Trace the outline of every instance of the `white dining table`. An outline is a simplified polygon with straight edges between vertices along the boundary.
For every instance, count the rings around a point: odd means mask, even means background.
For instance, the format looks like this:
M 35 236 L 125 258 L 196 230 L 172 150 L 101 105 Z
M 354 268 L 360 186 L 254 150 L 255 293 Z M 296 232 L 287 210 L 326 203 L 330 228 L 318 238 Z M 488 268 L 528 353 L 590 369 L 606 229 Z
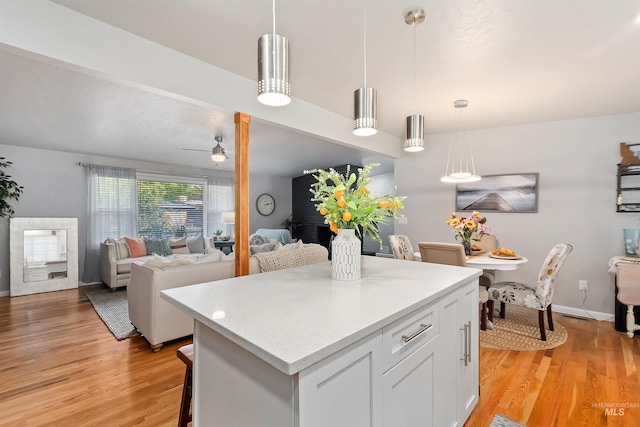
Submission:
M 490 251 L 481 254 L 468 256 L 466 258 L 468 267 L 471 267 L 486 270 L 497 270 L 506 271 L 515 270 L 528 262 L 528 259 L 520 256 L 516 259 L 497 258 L 491 257 Z M 421 255 L 419 251 L 414 252 L 414 258 L 417 262 L 421 260 Z
M 498 258 L 491 256 L 490 252 L 477 255 L 472 255 L 467 257 L 467 266 L 487 270 L 497 270 L 506 271 L 515 270 L 528 262 L 527 258 L 520 256 L 516 259 Z

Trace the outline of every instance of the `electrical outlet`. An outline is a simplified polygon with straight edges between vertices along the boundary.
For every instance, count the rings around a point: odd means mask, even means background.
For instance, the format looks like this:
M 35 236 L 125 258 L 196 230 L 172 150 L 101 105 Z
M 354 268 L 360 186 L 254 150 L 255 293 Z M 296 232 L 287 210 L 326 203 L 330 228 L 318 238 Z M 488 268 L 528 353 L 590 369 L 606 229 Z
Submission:
M 579 290 L 583 291 L 587 291 L 588 289 L 588 281 L 586 280 L 579 280 Z

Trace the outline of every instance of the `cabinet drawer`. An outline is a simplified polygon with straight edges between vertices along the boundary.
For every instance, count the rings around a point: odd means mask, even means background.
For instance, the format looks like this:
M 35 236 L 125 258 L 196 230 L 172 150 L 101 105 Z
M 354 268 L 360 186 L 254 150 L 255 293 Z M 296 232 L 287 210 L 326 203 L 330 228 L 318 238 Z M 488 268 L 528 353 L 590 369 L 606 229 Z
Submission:
M 438 313 L 437 304 L 433 304 L 426 307 L 421 308 L 411 313 L 389 325 L 383 328 L 383 369 L 386 371 L 398 363 L 433 338 L 438 335 L 439 331 Z

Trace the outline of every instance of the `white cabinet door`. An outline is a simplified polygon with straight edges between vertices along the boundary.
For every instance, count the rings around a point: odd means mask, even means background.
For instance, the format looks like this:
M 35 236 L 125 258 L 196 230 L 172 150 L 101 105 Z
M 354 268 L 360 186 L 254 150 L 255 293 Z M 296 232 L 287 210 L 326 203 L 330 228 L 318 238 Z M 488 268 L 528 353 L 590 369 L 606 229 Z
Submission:
M 436 413 L 436 424 L 440 426 L 462 426 L 477 402 L 478 396 L 478 325 L 478 284 L 476 280 L 444 298 L 440 304 L 440 323 L 441 335 L 448 339 L 442 339 L 437 354 L 438 369 L 436 373 L 436 382 L 441 395 Z
M 382 397 L 382 332 L 378 331 L 337 353 L 300 372 L 298 388 L 299 392 L 299 426 L 334 427 L 382 427 L 383 402 Z
M 437 336 L 419 348 L 413 353 L 384 374 L 383 382 L 384 392 L 384 427 L 411 426 L 422 426 L 426 427 L 439 426 L 434 419 L 434 414 L 436 410 L 436 395 L 441 392 L 435 387 L 435 370 L 438 369 L 436 362 L 435 354 L 441 337 Z
M 458 291 L 460 308 L 458 328 L 463 332 L 463 341 L 461 345 L 463 353 L 467 352 L 466 363 L 459 360 L 458 367 L 458 419 L 461 425 L 469 416 L 478 401 L 479 385 L 479 365 L 478 361 L 479 343 L 479 306 L 478 285 L 476 281 L 473 284 L 466 286 Z M 467 332 L 463 330 L 467 324 Z

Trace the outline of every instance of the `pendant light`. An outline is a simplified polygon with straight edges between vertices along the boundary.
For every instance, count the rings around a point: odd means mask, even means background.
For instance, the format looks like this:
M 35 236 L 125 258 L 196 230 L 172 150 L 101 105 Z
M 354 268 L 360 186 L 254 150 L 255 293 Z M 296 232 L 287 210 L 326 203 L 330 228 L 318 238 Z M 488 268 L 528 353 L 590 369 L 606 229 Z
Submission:
M 458 100 L 454 102 L 454 118 L 457 128 L 452 134 L 447 161 L 445 176 L 441 177 L 441 182 L 460 183 L 473 182 L 481 179 L 480 175 L 476 175 L 469 133 L 466 127 L 466 108 L 468 104 L 468 100 Z
M 289 47 L 289 42 L 285 37 L 276 34 L 275 4 L 275 0 L 273 0 L 272 5 L 273 33 L 261 36 L 258 40 L 258 101 L 266 105 L 273 106 L 283 106 L 289 104 L 291 100 L 290 96 Z
M 421 9 L 416 9 L 405 14 L 405 22 L 409 25 L 413 26 L 413 108 L 413 114 L 406 118 L 405 139 L 404 150 L 408 152 L 416 152 L 424 150 L 424 116 L 416 114 L 416 26 L 425 21 L 425 12 Z
M 360 136 L 369 136 L 377 133 L 377 93 L 375 89 L 367 87 L 366 62 L 366 6 L 364 12 L 364 34 L 363 53 L 364 63 L 364 86 L 354 91 L 354 117 L 353 134 Z

